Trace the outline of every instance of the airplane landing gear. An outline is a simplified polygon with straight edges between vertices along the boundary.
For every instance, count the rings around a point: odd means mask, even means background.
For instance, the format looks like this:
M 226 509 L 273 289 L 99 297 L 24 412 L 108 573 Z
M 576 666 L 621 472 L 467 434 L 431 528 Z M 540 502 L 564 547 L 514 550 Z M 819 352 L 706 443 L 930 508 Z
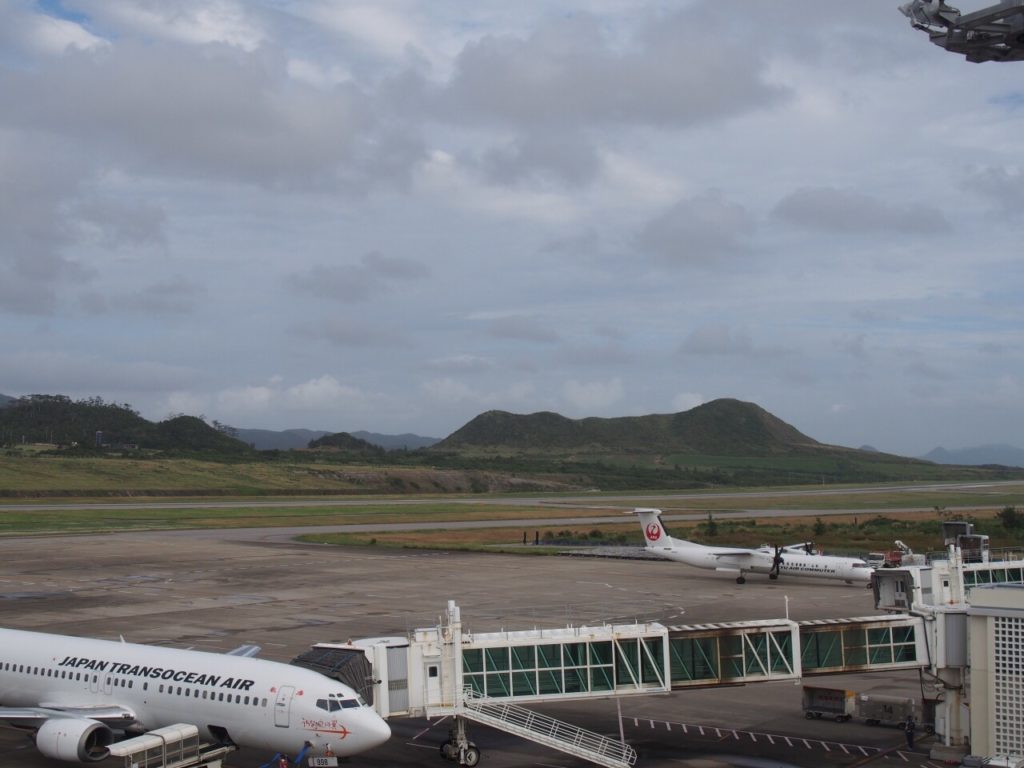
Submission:
M 769 579 L 772 580 L 777 580 L 778 578 L 778 573 L 773 572 L 769 574 Z
M 736 578 L 736 583 L 739 584 L 744 584 L 746 581 L 745 577 L 742 574 Z
M 443 758 L 456 762 L 461 766 L 466 766 L 473 768 L 480 763 L 481 753 L 473 742 L 469 741 L 466 732 L 465 721 L 462 717 L 455 716 L 453 728 L 449 730 L 448 740 L 440 746 L 440 753 Z

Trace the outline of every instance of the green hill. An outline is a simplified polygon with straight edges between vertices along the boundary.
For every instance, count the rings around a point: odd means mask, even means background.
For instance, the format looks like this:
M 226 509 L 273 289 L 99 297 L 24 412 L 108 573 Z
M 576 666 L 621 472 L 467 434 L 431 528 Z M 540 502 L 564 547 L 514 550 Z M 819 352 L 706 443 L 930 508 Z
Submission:
M 527 415 L 517 415 L 502 411 L 490 411 L 478 416 L 434 447 L 439 451 L 455 451 L 471 449 L 547 452 L 565 451 L 595 453 L 619 452 L 652 454 L 656 453 L 759 456 L 814 451 L 826 447 L 754 404 L 731 399 L 719 399 L 684 412 L 631 417 L 570 419 L 555 413 L 543 412 Z
M 382 459 L 387 452 L 382 448 L 345 432 L 326 435 L 310 441 L 308 445 L 309 449 L 325 449 L 342 452 L 355 458 L 372 459 Z
M 250 451 L 247 446 L 212 427 L 196 417 L 178 416 L 156 424 L 144 419 L 127 404 L 108 403 L 97 397 L 75 401 L 66 396 L 37 394 L 15 399 L 0 411 L 0 444 L 44 443 L 83 449 L 149 449 L 165 451 L 195 451 L 234 454 Z

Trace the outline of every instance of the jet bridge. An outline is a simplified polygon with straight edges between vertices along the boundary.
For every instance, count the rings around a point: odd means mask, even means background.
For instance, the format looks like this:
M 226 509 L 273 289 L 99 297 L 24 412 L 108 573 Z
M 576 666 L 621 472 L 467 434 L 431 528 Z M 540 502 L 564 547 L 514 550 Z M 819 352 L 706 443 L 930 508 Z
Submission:
M 415 630 L 409 637 L 370 638 L 343 644 L 321 642 L 293 662 L 335 676 L 360 690 L 382 716 L 453 717 L 454 726 L 441 754 L 464 765 L 476 765 L 481 753 L 466 735 L 466 720 L 491 725 L 609 768 L 628 768 L 637 758 L 629 745 L 544 717 L 523 707 L 531 703 L 665 693 L 691 688 L 799 679 L 804 676 L 923 667 L 927 654 L 919 618 L 903 615 L 798 622 L 787 619 L 666 626 L 656 622 L 476 633 L 463 631 L 459 607 L 449 600 L 446 616 L 434 627 Z

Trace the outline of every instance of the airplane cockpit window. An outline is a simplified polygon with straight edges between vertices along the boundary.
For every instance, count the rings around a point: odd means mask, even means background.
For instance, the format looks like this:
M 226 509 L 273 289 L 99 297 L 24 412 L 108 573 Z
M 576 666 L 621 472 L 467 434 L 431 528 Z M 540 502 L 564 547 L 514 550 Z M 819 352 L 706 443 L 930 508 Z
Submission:
M 316 707 L 328 712 L 333 712 L 342 708 L 342 703 L 334 699 L 318 699 L 316 703 Z
M 357 708 L 360 706 L 359 702 L 353 699 L 343 699 L 340 703 L 342 708 Z

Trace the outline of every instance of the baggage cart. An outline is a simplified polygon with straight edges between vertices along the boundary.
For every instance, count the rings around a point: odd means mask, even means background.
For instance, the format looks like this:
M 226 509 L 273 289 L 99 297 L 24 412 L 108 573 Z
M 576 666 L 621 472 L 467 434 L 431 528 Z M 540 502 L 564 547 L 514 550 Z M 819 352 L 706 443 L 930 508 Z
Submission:
M 857 693 L 842 689 L 803 686 L 802 702 L 804 714 L 807 719 L 818 719 L 825 717 L 840 722 L 848 721 L 856 711 Z

